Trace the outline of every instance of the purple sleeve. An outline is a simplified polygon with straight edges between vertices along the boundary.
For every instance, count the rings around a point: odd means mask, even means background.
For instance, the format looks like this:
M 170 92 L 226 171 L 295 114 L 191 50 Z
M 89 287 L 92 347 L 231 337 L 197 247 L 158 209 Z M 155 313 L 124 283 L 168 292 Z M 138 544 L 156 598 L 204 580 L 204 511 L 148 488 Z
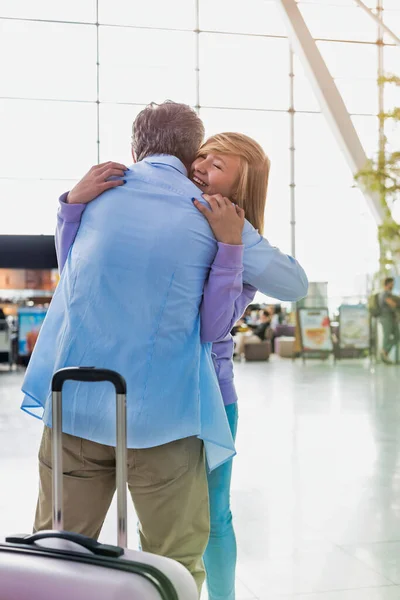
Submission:
M 82 215 L 86 207 L 86 204 L 69 204 L 66 202 L 68 191 L 59 198 L 60 204 L 57 215 L 57 226 L 55 236 L 56 251 L 59 270 L 60 274 L 63 269 L 70 249 L 73 243 L 79 228 Z
M 229 333 L 236 322 L 243 314 L 245 309 L 253 299 L 257 289 L 249 285 L 243 285 L 242 275 L 243 271 L 243 256 L 244 246 L 234 246 L 218 243 L 218 250 L 211 268 L 209 276 L 204 288 L 203 299 L 200 310 L 201 322 L 201 342 L 217 342 L 223 340 Z

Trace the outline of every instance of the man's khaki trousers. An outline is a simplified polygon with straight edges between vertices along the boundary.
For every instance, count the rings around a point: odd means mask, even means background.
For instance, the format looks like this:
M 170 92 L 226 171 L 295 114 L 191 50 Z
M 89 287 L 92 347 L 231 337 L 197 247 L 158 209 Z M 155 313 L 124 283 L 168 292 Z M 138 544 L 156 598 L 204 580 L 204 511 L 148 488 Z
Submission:
M 194 436 L 149 449 L 128 449 L 128 485 L 139 521 L 141 545 L 143 550 L 176 560 L 186 567 L 193 576 L 200 592 L 205 575 L 202 558 L 209 538 L 209 507 L 203 443 Z M 116 489 L 115 466 L 116 457 L 115 448 L 72 436 L 63 433 L 64 528 L 97 539 Z M 35 531 L 52 529 L 52 510 L 51 429 L 45 427 L 39 452 L 40 489 L 34 527 Z

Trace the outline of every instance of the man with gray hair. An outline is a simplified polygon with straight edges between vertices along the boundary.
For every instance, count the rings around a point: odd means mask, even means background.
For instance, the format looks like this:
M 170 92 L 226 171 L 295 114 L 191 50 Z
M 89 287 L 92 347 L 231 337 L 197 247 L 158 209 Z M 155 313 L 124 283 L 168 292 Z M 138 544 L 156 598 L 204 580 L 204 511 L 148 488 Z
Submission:
M 208 496 L 203 445 L 210 470 L 233 457 L 234 447 L 212 360 L 210 344 L 201 344 L 199 311 L 204 285 L 218 246 L 206 220 L 191 203 L 200 191 L 186 176 L 204 137 L 203 123 L 190 107 L 170 102 L 146 107 L 138 116 L 133 127 L 132 148 L 135 163 L 126 174 L 124 184 L 107 180 L 121 171 L 108 165 L 92 170 L 67 196 L 68 203 L 81 205 L 93 198 L 93 176 L 100 192 L 109 189 L 85 209 L 75 241 L 68 256 L 58 256 L 64 269 L 29 365 L 23 387 L 25 397 L 22 408 L 43 419 L 45 426 L 40 452 L 40 489 L 35 530 L 51 528 L 51 433 L 50 380 L 55 370 L 68 366 L 89 364 L 119 371 L 128 382 L 128 483 L 140 524 L 142 549 L 169 557 L 183 563 L 193 575 L 200 590 L 204 577 L 202 558 L 208 540 L 209 526 Z M 115 408 L 112 390 L 103 384 L 70 384 L 66 389 L 63 406 L 64 496 L 65 528 L 97 538 L 115 490 Z M 284 293 L 294 300 L 306 294 L 307 280 L 300 266 L 271 246 L 246 222 L 243 232 L 244 256 L 244 280 L 266 293 L 271 290 L 271 261 L 281 264 Z

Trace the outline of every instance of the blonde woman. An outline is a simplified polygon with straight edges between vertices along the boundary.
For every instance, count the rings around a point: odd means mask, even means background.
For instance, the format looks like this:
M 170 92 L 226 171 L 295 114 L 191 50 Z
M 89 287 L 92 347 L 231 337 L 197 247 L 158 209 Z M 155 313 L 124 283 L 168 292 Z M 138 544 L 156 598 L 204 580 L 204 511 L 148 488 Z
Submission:
M 211 342 L 215 367 L 232 434 L 236 436 L 238 414 L 233 369 L 233 341 L 230 331 L 254 297 L 256 289 L 244 283 L 242 278 L 243 258 L 242 232 L 245 218 L 262 234 L 270 163 L 261 146 L 249 137 L 236 133 L 222 133 L 209 138 L 203 145 L 190 170 L 189 176 L 199 189 L 208 205 L 193 198 L 193 203 L 208 221 L 218 243 L 218 250 L 205 285 L 201 313 L 201 334 L 203 342 Z M 230 490 L 232 466 L 232 460 L 208 474 L 210 507 L 211 534 L 204 558 L 206 567 L 208 591 L 210 600 L 235 600 L 236 543 L 230 507 Z M 59 213 L 56 238 L 57 252 L 61 270 L 79 227 L 79 221 L 86 204 L 67 204 L 67 193 L 60 198 L 61 206 Z M 87 198 L 94 199 L 104 190 L 99 187 L 99 178 L 87 175 L 85 193 Z M 107 167 L 100 165 L 98 170 L 122 178 L 125 166 L 112 163 Z M 123 179 L 117 179 L 102 185 L 123 185 Z
M 230 331 L 252 301 L 257 290 L 243 282 L 243 249 L 241 233 L 243 226 L 243 210 L 248 221 L 263 234 L 270 161 L 259 144 L 245 135 L 236 133 L 222 133 L 209 138 L 201 148 L 198 157 L 192 165 L 191 178 L 200 188 L 209 204 L 209 209 L 196 199 L 195 205 L 207 219 L 219 244 L 217 253 L 211 268 L 209 278 L 205 286 L 201 312 L 201 334 L 203 342 L 213 342 L 212 348 L 215 366 L 232 434 L 235 440 L 238 420 L 237 396 L 234 383 L 233 362 L 234 343 Z M 204 557 L 207 576 L 207 585 L 210 600 L 235 600 L 236 543 L 230 506 L 230 493 L 232 466 L 232 460 L 208 474 L 210 509 L 210 538 Z M 231 234 L 229 245 L 220 243 L 224 236 L 225 230 L 229 230 Z M 238 208 L 235 221 L 230 198 Z

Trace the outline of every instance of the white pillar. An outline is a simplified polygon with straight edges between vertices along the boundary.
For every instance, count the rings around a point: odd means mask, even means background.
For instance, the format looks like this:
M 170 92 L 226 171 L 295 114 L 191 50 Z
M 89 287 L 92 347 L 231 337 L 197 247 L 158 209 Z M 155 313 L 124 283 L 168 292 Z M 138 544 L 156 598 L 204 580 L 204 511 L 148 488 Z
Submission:
M 314 40 L 303 18 L 295 0 L 276 0 L 288 29 L 289 38 L 296 53 L 299 57 L 321 107 L 323 113 L 344 155 L 351 170 L 354 175 L 366 167 L 367 157 L 343 100 Z M 363 189 L 364 195 L 378 225 L 382 224 L 384 213 L 378 195 L 367 189 Z
M 196 100 L 195 109 L 198 114 L 200 113 L 200 11 L 199 0 L 196 0 L 195 5 L 195 32 L 196 36 L 195 57 L 195 64 L 196 90 L 195 94 L 196 96 Z
M 295 176 L 295 112 L 294 89 L 294 55 L 291 46 L 289 49 L 289 73 L 290 81 L 289 85 L 290 97 L 290 105 L 289 109 L 290 121 L 290 146 L 289 150 L 290 154 L 290 214 L 291 236 L 291 255 L 296 258 L 296 219 Z

